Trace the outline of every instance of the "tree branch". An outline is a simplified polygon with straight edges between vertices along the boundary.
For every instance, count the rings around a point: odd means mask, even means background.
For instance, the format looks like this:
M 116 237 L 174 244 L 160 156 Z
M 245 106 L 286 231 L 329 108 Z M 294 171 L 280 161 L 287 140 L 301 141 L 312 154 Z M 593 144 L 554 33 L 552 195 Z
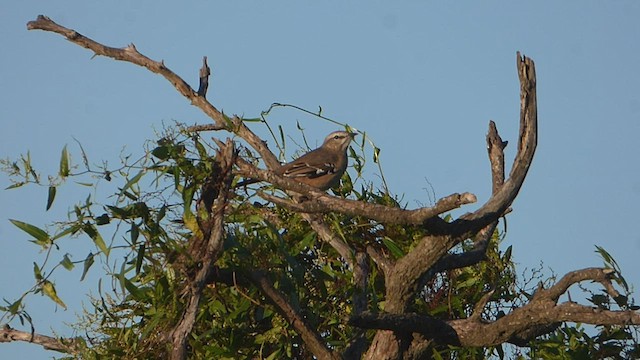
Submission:
M 150 71 L 164 77 L 185 97 L 190 100 L 192 104 L 200 109 L 213 120 L 216 126 L 234 133 L 249 143 L 261 156 L 267 167 L 273 169 L 280 165 L 276 157 L 259 137 L 245 126 L 238 117 L 229 118 L 207 101 L 205 97 L 200 95 L 195 91 L 180 77 L 173 72 L 162 62 L 155 61 L 138 52 L 133 44 L 123 48 L 108 47 L 80 34 L 76 31 L 59 25 L 46 16 L 39 15 L 36 20 L 30 21 L 27 25 L 28 30 L 42 30 L 57 33 L 63 36 L 68 40 L 92 51 L 97 55 L 108 57 L 138 65 L 146 68 Z
M 282 189 L 296 192 L 305 195 L 309 195 L 312 199 L 298 203 L 261 192 L 257 194 L 269 201 L 297 212 L 306 213 L 324 213 L 332 211 L 339 212 L 344 214 L 362 216 L 385 223 L 411 225 L 421 225 L 438 215 L 476 201 L 475 195 L 468 193 L 450 195 L 439 200 L 435 206 L 408 210 L 330 196 L 307 185 L 277 175 L 273 172 L 256 168 L 242 159 L 238 159 L 239 174 L 245 177 L 257 179 L 271 183 Z
M 16 330 L 5 324 L 0 331 L 0 343 L 7 342 L 19 341 L 33 343 L 41 346 L 47 350 L 51 350 L 72 355 L 77 354 L 79 345 L 76 339 L 62 338 L 57 338 L 44 335 Z
M 529 303 L 492 322 L 483 321 L 477 314 L 488 300 L 488 295 L 476 306 L 474 314 L 468 319 L 445 321 L 428 316 L 410 313 L 406 314 L 393 314 L 389 313 L 375 314 L 366 312 L 359 315 L 352 315 L 348 324 L 368 329 L 382 329 L 402 333 L 419 333 L 442 344 L 461 346 L 492 346 L 507 342 L 520 344 L 545 333 L 540 331 L 531 332 L 530 329 L 544 329 L 548 332 L 553 331 L 559 322 L 573 322 L 597 325 L 640 325 L 640 313 L 635 311 L 614 311 L 601 309 L 569 302 L 557 304 L 558 298 L 572 285 L 578 282 L 589 280 L 600 282 L 607 289 L 610 284 L 608 278 L 612 269 L 588 268 L 567 273 L 558 283 L 548 289 L 540 289 Z M 615 296 L 615 291 L 609 294 Z
M 517 154 L 508 179 L 492 197 L 480 208 L 474 212 L 463 216 L 453 223 L 461 225 L 459 231 L 466 232 L 481 228 L 501 217 L 515 199 L 525 179 L 533 159 L 537 143 L 537 109 L 535 64 L 530 58 L 522 56 L 517 52 L 517 65 L 521 88 L 520 99 L 520 130 Z

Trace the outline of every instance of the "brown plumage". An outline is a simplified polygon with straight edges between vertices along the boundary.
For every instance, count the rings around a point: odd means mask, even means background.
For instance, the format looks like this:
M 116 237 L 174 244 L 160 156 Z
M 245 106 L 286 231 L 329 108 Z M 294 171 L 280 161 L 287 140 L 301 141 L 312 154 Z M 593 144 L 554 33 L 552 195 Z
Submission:
M 347 149 L 356 134 L 344 131 L 335 131 L 328 135 L 320 147 L 305 154 L 291 162 L 282 165 L 273 171 L 278 175 L 292 179 L 324 191 L 338 184 L 347 167 L 348 163 Z M 248 185 L 257 181 L 252 179 L 240 182 L 237 186 Z
M 349 145 L 356 133 L 351 133 L 344 131 L 335 131 L 328 135 L 323 142 L 322 146 L 303 155 L 297 159 L 289 163 L 283 165 L 274 171 L 276 174 L 293 179 L 324 191 L 338 184 L 348 165 L 348 157 L 346 152 Z

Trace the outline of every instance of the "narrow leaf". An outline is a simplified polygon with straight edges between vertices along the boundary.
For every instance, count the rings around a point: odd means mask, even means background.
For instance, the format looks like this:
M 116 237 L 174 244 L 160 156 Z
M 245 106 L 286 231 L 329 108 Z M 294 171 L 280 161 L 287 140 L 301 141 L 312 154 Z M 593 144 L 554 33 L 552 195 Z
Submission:
M 51 207 L 55 198 L 56 192 L 56 187 L 54 186 L 50 186 L 48 190 L 48 195 L 46 208 L 47 212 Z
M 12 219 L 10 219 L 10 222 L 22 230 L 35 238 L 40 243 L 46 243 L 49 239 L 49 235 L 43 230 L 33 225 L 27 223 Z
M 69 161 L 69 157 L 67 149 L 67 148 L 66 144 L 63 148 L 60 161 L 59 174 L 60 176 L 64 178 L 68 176 L 69 176 L 70 172 Z
M 8 190 L 20 187 L 24 185 L 26 183 L 24 182 L 18 182 L 16 183 L 15 183 L 5 188 L 5 190 Z
M 144 259 L 145 251 L 145 245 L 144 243 L 139 246 L 136 262 L 136 274 L 138 274 L 139 273 Z
M 88 223 L 83 226 L 83 230 L 94 242 L 94 243 L 98 248 L 101 251 L 108 257 L 110 250 L 106 245 L 102 237 L 93 224 Z
M 394 241 L 387 237 L 383 237 L 382 240 L 385 246 L 391 253 L 395 258 L 400 258 L 404 256 L 404 253 L 398 246 Z
M 92 265 L 94 262 L 94 255 L 90 252 L 84 262 L 83 268 L 83 272 L 80 281 L 83 281 L 89 269 Z
M 41 272 L 41 270 L 38 265 L 34 262 L 33 265 L 34 277 L 35 277 L 37 281 L 41 281 L 44 278 Z
M 144 174 L 144 171 L 141 171 L 129 180 L 121 190 L 121 191 L 120 195 L 124 194 L 124 192 L 137 183 L 141 178 Z

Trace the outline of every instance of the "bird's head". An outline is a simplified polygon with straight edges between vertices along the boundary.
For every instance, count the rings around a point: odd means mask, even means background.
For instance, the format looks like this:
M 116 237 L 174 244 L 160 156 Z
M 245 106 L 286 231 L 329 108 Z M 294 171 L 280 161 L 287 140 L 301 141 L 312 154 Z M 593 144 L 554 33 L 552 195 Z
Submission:
M 343 131 L 335 131 L 328 135 L 325 139 L 322 146 L 326 148 L 336 150 L 345 151 L 354 137 L 358 133 L 354 133 Z

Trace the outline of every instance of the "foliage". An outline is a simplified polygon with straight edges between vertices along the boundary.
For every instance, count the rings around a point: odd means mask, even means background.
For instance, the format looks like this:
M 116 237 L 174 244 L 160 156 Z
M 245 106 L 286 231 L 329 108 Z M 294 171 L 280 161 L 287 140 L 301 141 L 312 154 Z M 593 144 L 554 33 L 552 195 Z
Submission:
M 97 260 L 106 267 L 105 277 L 112 286 L 106 289 L 102 280 L 97 284 L 98 294 L 90 299 L 91 307 L 76 326 L 86 334 L 79 356 L 86 358 L 165 358 L 169 350 L 168 333 L 180 319 L 185 308 L 185 284 L 199 266 L 186 246 L 201 230 L 199 223 L 207 221 L 209 204 L 206 184 L 214 168 L 215 145 L 181 128 L 167 129 L 159 140 L 148 145 L 144 155 L 137 160 L 125 155 L 118 169 L 92 165 L 80 147 L 82 164 L 73 163 L 66 146 L 62 150 L 59 173 L 45 182 L 33 167 L 29 154 L 16 161 L 4 160 L 2 164 L 13 180 L 12 189 L 31 184 L 48 187 L 46 209 L 50 208 L 56 199 L 57 188 L 67 185 L 114 187 L 110 196 L 98 199 L 91 195 L 71 207 L 69 218 L 46 229 L 18 220 L 11 221 L 47 254 L 44 261 L 34 265 L 35 285 L 16 300 L 7 302 L 1 321 L 32 322 L 23 300 L 30 293 L 42 293 L 64 308 L 64 300 L 58 297 L 52 277 L 60 268 L 70 271 L 81 271 L 83 280 Z M 225 251 L 216 263 L 216 277 L 206 289 L 189 342 L 191 356 L 196 359 L 312 358 L 301 337 L 249 279 L 254 271 L 266 274 L 273 284 L 333 348 L 346 348 L 360 330 L 346 325 L 345 318 L 353 312 L 354 276 L 348 264 L 329 246 L 320 240 L 300 214 L 255 199 L 255 189 L 239 187 L 225 215 Z M 476 305 L 487 292 L 493 291 L 482 317 L 492 321 L 525 301 L 533 289 L 521 289 L 518 285 L 510 247 L 503 251 L 499 247 L 503 234 L 495 231 L 487 251 L 486 260 L 477 265 L 436 274 L 424 279 L 422 294 L 414 303 L 414 310 L 447 320 L 468 318 Z M 579 326 L 565 324 L 532 344 L 528 356 L 539 358 L 590 358 L 615 354 L 638 354 L 637 337 L 627 327 L 601 327 L 594 336 Z M 401 258 L 425 232 L 423 227 L 393 225 L 383 226 L 363 217 L 329 213 L 323 215 L 333 232 L 361 252 L 369 245 L 393 259 Z M 365 165 L 363 142 L 358 149 L 350 149 L 350 156 L 359 176 L 352 178 L 346 173 L 341 187 L 332 190 L 335 195 L 364 202 L 403 208 L 399 199 L 387 190 L 377 190 L 359 177 Z M 492 354 L 504 358 L 503 347 L 463 348 L 432 345 L 433 358 L 484 358 Z M 368 310 L 383 310 L 385 305 L 384 279 L 372 262 L 367 287 Z M 81 261 L 73 262 L 59 241 L 67 236 L 92 241 L 96 248 Z M 618 282 L 628 292 L 615 305 L 632 307 L 625 278 L 619 275 Z M 593 305 L 609 307 L 607 294 L 592 294 Z M 620 274 L 613 259 L 600 248 L 601 256 Z M 455 251 L 469 250 L 473 244 L 464 241 Z M 261 191 L 277 193 L 277 189 L 263 185 Z M 59 256 L 59 262 L 52 265 L 50 259 Z M 374 147 L 376 164 L 379 149 Z

